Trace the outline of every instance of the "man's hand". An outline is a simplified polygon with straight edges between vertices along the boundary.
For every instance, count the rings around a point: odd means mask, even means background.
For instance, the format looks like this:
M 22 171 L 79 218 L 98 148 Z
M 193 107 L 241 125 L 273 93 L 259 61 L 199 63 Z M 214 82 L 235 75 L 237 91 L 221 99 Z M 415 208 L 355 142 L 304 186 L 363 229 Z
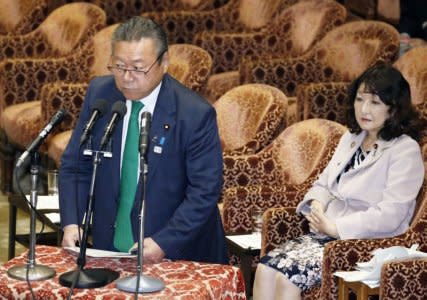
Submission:
M 143 261 L 149 263 L 156 263 L 161 262 L 165 255 L 164 251 L 160 248 L 156 242 L 151 238 L 146 238 L 144 239 L 143 248 Z M 137 248 L 137 243 L 135 243 L 133 247 L 130 249 Z
M 306 216 L 306 217 L 309 222 L 309 226 L 312 231 L 316 233 L 326 234 L 327 235 L 331 237 L 338 238 L 339 238 L 338 232 L 336 226 L 336 224 L 330 220 L 325 215 L 323 211 L 316 207 L 312 207 L 311 212 L 310 214 Z
M 74 247 L 79 240 L 79 229 L 78 225 L 74 224 L 70 224 L 70 225 L 65 226 L 63 230 L 64 233 L 62 243 L 62 247 Z M 82 235 L 82 231 L 80 228 L 80 235 Z

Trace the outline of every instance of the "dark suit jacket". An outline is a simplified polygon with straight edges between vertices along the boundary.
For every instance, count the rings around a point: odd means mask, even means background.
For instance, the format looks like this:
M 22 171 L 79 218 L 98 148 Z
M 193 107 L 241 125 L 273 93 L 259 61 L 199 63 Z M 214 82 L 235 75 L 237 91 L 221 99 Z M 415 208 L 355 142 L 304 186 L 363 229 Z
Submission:
M 223 229 L 217 205 L 222 186 L 222 156 L 216 121 L 216 111 L 202 98 L 169 76 L 165 74 L 154 111 L 150 133 L 150 144 L 147 157 L 148 165 L 146 200 L 145 237 L 152 237 L 165 253 L 167 258 L 210 262 L 227 263 L 227 258 Z M 70 224 L 80 224 L 86 207 L 93 166 L 92 157 L 84 156 L 79 148 L 79 141 L 83 128 L 90 117 L 92 104 L 98 99 L 107 99 L 111 106 L 117 101 L 125 101 L 124 97 L 116 87 L 112 76 L 97 77 L 90 83 L 79 119 L 70 141 L 62 157 L 59 179 L 61 221 L 63 226 Z M 112 136 L 112 158 L 103 158 L 98 168 L 94 195 L 93 234 L 94 248 L 113 250 L 113 237 L 119 191 L 120 171 L 120 160 L 123 120 L 120 120 Z M 92 149 L 97 150 L 106 125 L 111 118 L 111 111 L 98 120 L 93 129 Z M 142 193 L 139 185 L 131 217 L 135 242 L 138 235 L 138 204 Z M 154 147 L 161 147 L 161 153 L 154 152 Z

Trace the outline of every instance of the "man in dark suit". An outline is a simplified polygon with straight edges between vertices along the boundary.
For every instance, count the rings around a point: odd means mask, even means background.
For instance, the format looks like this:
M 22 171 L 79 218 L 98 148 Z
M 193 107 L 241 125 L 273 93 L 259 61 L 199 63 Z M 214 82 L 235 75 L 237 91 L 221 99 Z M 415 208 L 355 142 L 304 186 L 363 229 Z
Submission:
M 134 17 L 118 27 L 113 35 L 110 68 L 113 75 L 95 78 L 90 83 L 79 119 L 70 141 L 62 157 L 59 179 L 61 220 L 64 231 L 63 246 L 74 246 L 79 236 L 78 230 L 86 208 L 93 166 L 92 157 L 84 156 L 79 141 L 85 126 L 91 116 L 93 104 L 97 99 L 106 99 L 110 106 L 117 101 L 126 102 L 127 112 L 114 131 L 111 146 L 112 158 L 103 158 L 98 168 L 94 195 L 94 209 L 92 223 L 93 246 L 100 249 L 127 251 L 137 240 L 139 230 L 138 223 L 138 205 L 142 192 L 138 180 L 139 156 L 137 148 L 130 151 L 133 114 L 135 106 L 143 106 L 137 115 L 147 110 L 153 115 L 150 133 L 150 143 L 147 153 L 148 168 L 145 206 L 146 210 L 145 222 L 144 261 L 158 262 L 164 258 L 223 263 L 227 262 L 223 229 L 217 205 L 222 185 L 222 156 L 214 109 L 201 97 L 178 82 L 167 73 L 169 61 L 166 35 L 157 23 L 142 17 Z M 94 150 L 98 150 L 103 131 L 111 117 L 111 112 L 99 119 L 93 127 L 92 144 Z

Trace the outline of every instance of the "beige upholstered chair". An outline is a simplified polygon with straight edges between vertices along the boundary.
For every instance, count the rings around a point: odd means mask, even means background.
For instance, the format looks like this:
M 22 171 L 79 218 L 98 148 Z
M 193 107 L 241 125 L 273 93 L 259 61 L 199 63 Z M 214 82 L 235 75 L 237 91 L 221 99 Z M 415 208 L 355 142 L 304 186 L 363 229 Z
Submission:
M 307 53 L 299 57 L 256 61 L 250 60 L 241 62 L 240 67 L 241 82 L 246 82 L 264 83 L 278 87 L 288 96 L 294 96 L 298 85 L 306 83 L 342 81 L 351 81 L 363 72 L 368 67 L 380 62 L 391 62 L 397 57 L 399 45 L 399 33 L 390 25 L 377 21 L 355 21 L 347 23 L 332 30 Z
M 254 155 L 230 156 L 224 155 L 224 176 L 223 209 L 223 220 L 224 228 L 227 233 L 249 232 L 252 227 L 250 212 L 252 208 L 258 208 L 264 211 L 269 208 L 276 207 L 295 207 L 329 161 L 341 136 L 345 132 L 345 127 L 335 122 L 321 119 L 310 119 L 289 126 L 267 147 Z
M 50 8 L 48 0 L 17 0 L 13 1 L 7 0 L 0 0 L 0 35 L 20 35 L 28 33 L 37 28 L 47 17 Z
M 144 16 L 151 18 L 163 26 L 168 35 L 169 43 L 192 43 L 194 35 L 199 32 L 206 31 L 217 31 L 234 32 L 255 31 L 260 29 L 270 23 L 273 18 L 285 7 L 297 2 L 299 0 L 266 0 L 262 1 L 254 0 L 229 0 L 226 4 L 218 8 L 204 11 L 185 11 L 159 12 L 143 13 Z
M 418 244 L 420 251 L 427 252 L 427 236 L 426 232 L 427 224 L 427 183 L 425 179 L 423 187 L 419 193 L 417 209 L 409 229 L 403 234 L 393 238 L 340 240 L 334 241 L 327 244 L 324 251 L 322 274 L 322 286 L 303 293 L 303 299 L 317 300 L 315 299 L 333 300 L 338 299 L 337 278 L 332 274 L 336 271 L 353 270 L 357 262 L 370 260 L 372 251 L 379 248 L 384 248 L 398 245 L 410 248 L 414 244 Z M 425 299 L 427 289 L 425 284 L 426 268 L 426 260 L 413 260 L 409 261 L 389 263 L 383 267 L 381 278 L 380 299 Z M 295 238 L 308 232 L 308 221 L 300 215 L 295 215 L 295 208 L 283 207 L 268 210 L 263 217 L 262 242 L 261 256 L 287 240 Z
M 237 87 L 231 90 L 224 95 L 214 104 L 217 114 L 218 127 L 223 149 L 224 155 L 235 155 L 252 154 L 257 152 L 264 148 L 273 141 L 276 136 L 286 127 L 286 122 L 287 98 L 281 91 L 276 88 L 267 85 L 259 84 L 249 84 Z
M 35 30 L 23 35 L 6 35 L 0 36 L 0 61 L 10 58 L 35 58 L 58 57 L 64 56 L 69 54 L 85 42 L 89 40 L 94 34 L 105 26 L 106 16 L 103 10 L 94 4 L 86 3 L 72 3 L 61 6 L 53 11 Z
M 229 0 L 153 0 L 91 0 L 91 3 L 98 5 L 106 12 L 108 24 L 123 22 L 133 16 L 146 12 L 152 12 L 156 13 L 160 12 L 181 11 L 181 10 L 188 11 L 194 11 L 209 10 L 217 8 L 225 4 Z

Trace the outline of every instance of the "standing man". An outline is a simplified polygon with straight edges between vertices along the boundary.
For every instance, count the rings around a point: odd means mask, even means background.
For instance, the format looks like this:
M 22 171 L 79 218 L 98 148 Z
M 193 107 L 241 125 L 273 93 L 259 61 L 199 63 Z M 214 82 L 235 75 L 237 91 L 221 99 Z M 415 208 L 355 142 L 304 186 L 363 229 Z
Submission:
M 83 156 L 79 141 L 84 127 L 90 117 L 92 104 L 99 99 L 106 99 L 111 106 L 117 101 L 126 102 L 127 112 L 123 119 L 117 123 L 116 129 L 112 136 L 112 158 L 103 158 L 98 168 L 94 198 L 94 209 L 92 223 L 93 246 L 99 249 L 127 251 L 138 241 L 138 206 L 141 196 L 141 187 L 137 186 L 139 160 L 138 145 L 140 116 L 145 110 L 153 114 L 150 134 L 150 144 L 147 153 L 148 168 L 145 206 L 146 212 L 145 219 L 144 260 L 151 263 L 159 262 L 164 258 L 221 263 L 227 263 L 224 233 L 217 205 L 222 185 L 222 156 L 214 109 L 201 97 L 178 82 L 167 73 L 169 63 L 167 38 L 160 26 L 151 20 L 138 16 L 118 26 L 112 37 L 112 54 L 109 68 L 113 75 L 95 78 L 90 83 L 79 120 L 62 158 L 59 180 L 61 221 L 64 231 L 63 246 L 74 246 L 79 237 L 78 230 L 86 208 L 92 171 L 92 157 Z M 93 149 L 97 150 L 105 127 L 111 118 L 111 113 L 99 119 L 93 128 Z

